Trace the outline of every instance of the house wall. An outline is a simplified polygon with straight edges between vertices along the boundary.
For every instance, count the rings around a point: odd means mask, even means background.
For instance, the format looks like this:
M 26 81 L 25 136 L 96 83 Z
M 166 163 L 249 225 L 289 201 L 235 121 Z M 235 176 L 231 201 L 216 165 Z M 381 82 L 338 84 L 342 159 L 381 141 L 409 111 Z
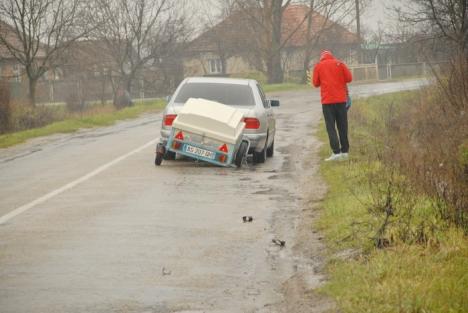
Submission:
M 213 68 L 212 61 L 217 60 L 221 63 L 221 58 L 216 53 L 208 52 L 207 53 L 203 53 L 197 56 L 191 57 L 184 60 L 184 77 L 193 76 L 220 75 L 222 72 L 217 70 L 221 68 Z M 238 56 L 229 57 L 226 61 L 225 75 L 231 75 L 248 73 L 254 71 L 254 70 L 242 57 Z
M 220 72 L 218 73 L 212 72 L 210 61 L 213 60 L 220 60 L 219 55 L 213 52 L 204 52 L 184 60 L 184 76 L 201 76 L 223 74 Z M 285 78 L 294 80 L 300 78 L 302 75 L 305 49 L 300 47 L 296 48 L 285 49 L 282 53 L 282 61 Z M 243 74 L 247 74 L 259 71 L 252 66 L 242 56 L 232 56 L 226 60 L 226 75 L 234 75 L 238 76 Z M 355 63 L 357 55 L 354 50 L 347 46 L 335 46 L 334 53 L 336 52 L 338 58 L 349 64 Z M 311 68 L 318 60 L 321 50 L 317 48 L 312 51 L 312 59 L 310 63 Z
M 215 54 L 210 52 L 202 53 L 197 55 L 190 57 L 185 58 L 183 62 L 184 62 L 184 77 L 193 76 L 203 76 L 209 74 L 209 60 L 214 59 L 219 59 L 219 56 Z
M 2 60 L 0 63 L 0 76 L 2 80 L 5 80 L 13 82 L 19 82 L 26 81 L 27 78 L 23 70 L 23 67 L 18 63 L 12 60 Z

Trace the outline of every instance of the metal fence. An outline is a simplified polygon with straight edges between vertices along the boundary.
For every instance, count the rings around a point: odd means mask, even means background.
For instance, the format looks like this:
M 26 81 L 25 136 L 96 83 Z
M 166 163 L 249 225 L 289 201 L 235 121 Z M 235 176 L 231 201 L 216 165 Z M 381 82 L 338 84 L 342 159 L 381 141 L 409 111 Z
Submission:
M 83 101 L 88 102 L 105 101 L 112 101 L 114 92 L 111 82 L 107 80 L 88 78 L 90 79 L 80 81 L 74 80 L 38 81 L 36 89 L 36 99 L 37 103 L 63 103 L 72 97 L 77 97 Z M 163 91 L 172 88 L 172 86 L 166 86 L 164 81 L 154 81 L 150 84 L 139 80 L 132 89 L 131 95 L 133 99 L 151 99 L 167 95 L 168 91 Z M 27 81 L 18 82 L 10 81 L 10 96 L 12 101 L 19 102 L 26 102 L 29 90 Z
M 389 64 L 361 64 L 349 66 L 351 72 L 352 72 L 354 81 L 361 81 L 384 80 L 396 79 L 425 76 L 430 74 L 432 70 L 441 71 L 449 62 L 443 62 L 429 63 L 421 62 L 419 63 Z
M 49 81 L 39 81 L 37 87 L 37 103 L 49 103 L 66 102 L 69 97 L 73 94 L 78 94 L 79 98 L 85 101 L 108 101 L 113 99 L 114 92 L 110 81 L 91 77 L 89 79 L 78 81 L 71 80 Z M 354 81 L 371 81 L 396 79 L 425 76 L 431 73 L 432 70 L 440 71 L 444 69 L 449 62 L 438 62 L 436 63 L 375 64 L 361 64 L 349 66 Z M 168 95 L 168 90 L 174 89 L 177 85 L 179 81 L 165 81 L 161 79 L 148 82 L 142 80 L 138 81 L 132 89 L 132 98 L 137 99 L 150 99 Z M 27 101 L 28 89 L 28 85 L 26 81 L 21 82 L 10 82 L 10 93 L 12 101 Z M 285 73 L 285 79 L 289 81 L 300 82 L 302 75 L 302 71 L 289 71 Z

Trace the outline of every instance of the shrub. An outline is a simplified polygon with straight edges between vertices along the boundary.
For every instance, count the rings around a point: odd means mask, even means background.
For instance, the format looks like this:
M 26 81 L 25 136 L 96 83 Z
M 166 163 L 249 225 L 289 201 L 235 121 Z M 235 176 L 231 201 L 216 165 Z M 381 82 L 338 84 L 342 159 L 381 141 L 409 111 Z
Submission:
M 459 67 L 468 69 L 467 64 L 460 64 L 452 69 L 452 74 L 447 79 L 439 80 L 436 88 L 425 90 L 417 101 L 411 104 L 411 109 L 401 113 L 399 117 L 403 120 L 403 115 L 407 115 L 407 120 L 399 124 L 393 135 L 399 139 L 393 144 L 394 155 L 392 159 L 402 166 L 417 187 L 435 199 L 441 217 L 463 228 L 468 231 L 468 172 L 462 156 L 468 135 L 467 111 L 468 104 L 466 80 L 468 82 L 468 72 L 459 71 Z M 393 125 L 399 122 L 394 121 Z
M 380 177 L 373 177 L 370 186 L 377 189 L 371 212 L 382 220 L 380 230 L 376 230 L 376 242 L 378 246 L 385 245 L 381 240 L 388 239 L 387 225 L 389 221 L 394 225 L 409 225 L 407 229 L 402 228 L 398 230 L 399 237 L 405 241 L 424 241 L 434 229 L 442 225 L 436 220 L 441 220 L 460 227 L 468 234 L 468 172 L 467 151 L 468 125 L 466 116 L 468 107 L 467 90 L 468 73 L 454 68 L 449 76 L 440 76 L 436 84 L 413 94 L 394 95 L 383 100 L 370 100 L 370 105 L 354 108 L 351 112 L 352 125 L 359 125 L 358 129 L 354 131 L 353 140 L 356 146 L 360 147 L 362 154 L 385 164 L 392 174 L 379 173 Z M 424 208 L 420 208 L 420 219 L 415 218 L 419 209 L 411 203 L 424 193 L 432 203 L 424 203 Z M 427 215 L 427 211 L 436 212 L 438 216 L 431 214 Z M 401 179 L 393 173 L 398 173 L 405 178 Z M 462 64 L 457 68 L 468 68 Z M 402 200 L 396 206 L 395 200 Z
M 63 115 L 59 108 L 55 107 L 42 106 L 32 107 L 28 105 L 20 104 L 16 104 L 12 116 L 12 130 L 17 131 L 25 130 L 44 126 L 61 119 Z
M 118 89 L 115 95 L 114 94 L 113 104 L 116 109 L 122 109 L 133 105 L 133 101 L 132 101 L 130 93 L 127 90 L 123 89 Z

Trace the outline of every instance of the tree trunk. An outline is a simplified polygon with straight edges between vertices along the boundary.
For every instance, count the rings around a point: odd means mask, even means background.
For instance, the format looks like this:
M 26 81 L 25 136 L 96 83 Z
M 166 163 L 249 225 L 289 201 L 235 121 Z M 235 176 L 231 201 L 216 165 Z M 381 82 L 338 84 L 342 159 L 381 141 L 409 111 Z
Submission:
M 309 66 L 310 61 L 312 52 L 311 33 L 312 29 L 312 11 L 314 7 L 314 0 L 310 0 L 309 6 L 310 10 L 307 22 L 306 38 L 306 42 L 304 54 L 303 73 L 301 81 L 304 84 L 306 84 L 308 80 L 308 76 Z
M 128 75 L 125 79 L 125 87 L 128 92 L 131 93 L 132 89 L 132 87 L 133 75 Z
M 29 91 L 28 95 L 29 101 L 30 106 L 35 107 L 36 105 L 36 95 L 37 79 L 28 78 L 29 86 Z
M 271 5 L 272 14 L 271 15 L 272 30 L 271 37 L 271 49 L 269 55 L 269 59 L 267 63 L 268 83 L 282 83 L 284 78 L 283 75 L 283 71 L 281 59 L 281 39 L 282 17 L 283 10 L 282 5 L 282 0 L 272 0 Z
M 357 37 L 358 37 L 359 45 L 357 53 L 358 53 L 358 61 L 360 65 L 363 61 L 362 59 L 361 42 L 361 32 L 360 13 L 360 7 L 359 0 L 355 0 L 356 19 Z

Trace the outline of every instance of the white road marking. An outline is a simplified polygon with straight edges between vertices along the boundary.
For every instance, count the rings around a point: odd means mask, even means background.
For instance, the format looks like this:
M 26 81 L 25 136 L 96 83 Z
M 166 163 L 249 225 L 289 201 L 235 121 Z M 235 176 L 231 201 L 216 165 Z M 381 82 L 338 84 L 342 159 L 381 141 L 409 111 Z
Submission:
M 0 225 L 7 223 L 9 221 L 15 217 L 40 204 L 88 180 L 104 171 L 114 165 L 156 143 L 158 139 L 154 139 L 147 143 L 117 158 L 103 165 L 89 173 L 61 187 L 50 192 L 45 195 L 38 198 L 24 205 L 17 208 L 4 216 L 0 217 Z

